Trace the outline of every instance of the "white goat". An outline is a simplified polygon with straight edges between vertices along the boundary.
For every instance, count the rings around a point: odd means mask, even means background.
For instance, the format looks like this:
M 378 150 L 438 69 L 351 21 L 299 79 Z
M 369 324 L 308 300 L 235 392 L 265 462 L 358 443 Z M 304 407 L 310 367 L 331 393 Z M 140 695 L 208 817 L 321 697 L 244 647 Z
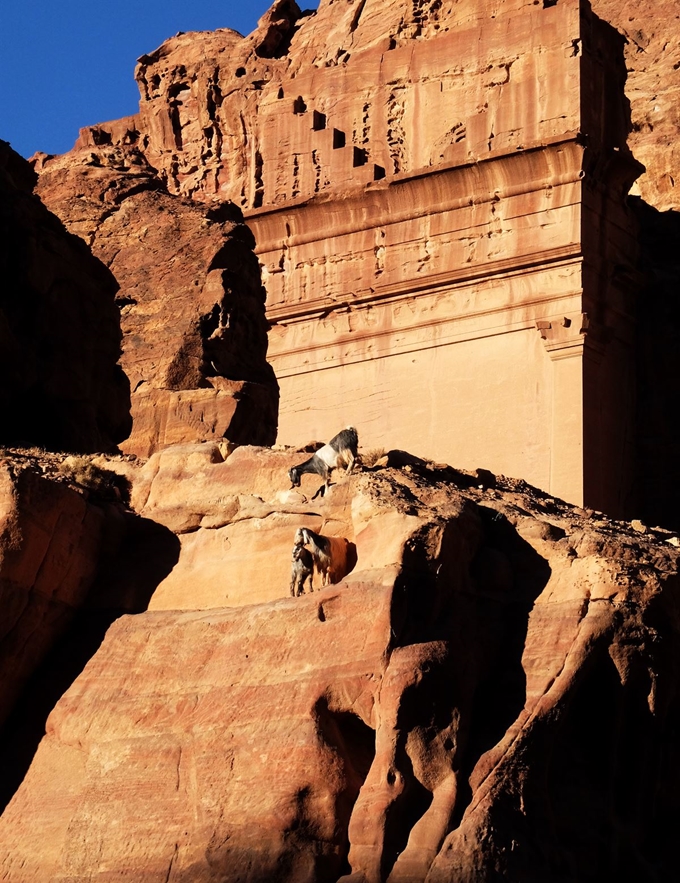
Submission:
M 321 492 L 323 496 L 330 483 L 330 471 L 338 467 L 346 466 L 346 474 L 350 473 L 357 457 L 358 437 L 357 430 L 353 427 L 349 426 L 332 438 L 330 442 L 322 447 L 307 460 L 289 470 L 289 477 L 293 487 L 300 487 L 300 476 L 307 473 L 314 473 L 322 477 L 324 481 L 311 499 L 315 499 Z

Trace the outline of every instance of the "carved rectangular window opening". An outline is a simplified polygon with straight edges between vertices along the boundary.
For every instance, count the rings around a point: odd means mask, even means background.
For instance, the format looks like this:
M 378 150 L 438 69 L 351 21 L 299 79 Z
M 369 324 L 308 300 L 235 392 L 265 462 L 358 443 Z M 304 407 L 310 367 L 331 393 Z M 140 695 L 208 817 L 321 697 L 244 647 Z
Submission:
M 333 129 L 333 149 L 344 148 L 346 143 L 345 133 L 337 129 Z
M 380 180 L 385 178 L 386 173 L 385 168 L 381 166 L 376 164 L 375 166 L 374 164 L 373 180 Z
M 314 110 L 313 115 L 313 131 L 320 131 L 326 129 L 326 116 L 324 113 Z
M 357 167 L 365 165 L 367 161 L 367 152 L 364 148 L 353 147 L 353 166 Z

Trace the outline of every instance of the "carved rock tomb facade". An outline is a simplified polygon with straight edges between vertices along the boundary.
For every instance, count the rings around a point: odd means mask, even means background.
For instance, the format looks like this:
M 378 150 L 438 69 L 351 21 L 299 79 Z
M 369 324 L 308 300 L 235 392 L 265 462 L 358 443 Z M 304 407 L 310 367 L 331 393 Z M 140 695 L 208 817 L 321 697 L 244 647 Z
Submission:
M 301 68 L 292 80 L 261 94 L 248 222 L 255 235 L 268 295 L 269 357 L 281 386 L 280 443 L 331 437 L 341 420 L 360 426 L 364 447 L 399 446 L 466 468 L 482 467 L 523 478 L 569 501 L 620 515 L 627 511 L 633 480 L 634 339 L 635 229 L 624 199 L 641 169 L 625 146 L 629 127 L 622 37 L 579 0 L 560 0 L 555 4 L 503 4 L 494 16 L 489 3 L 462 4 L 439 33 L 403 43 L 375 44 L 334 66 Z

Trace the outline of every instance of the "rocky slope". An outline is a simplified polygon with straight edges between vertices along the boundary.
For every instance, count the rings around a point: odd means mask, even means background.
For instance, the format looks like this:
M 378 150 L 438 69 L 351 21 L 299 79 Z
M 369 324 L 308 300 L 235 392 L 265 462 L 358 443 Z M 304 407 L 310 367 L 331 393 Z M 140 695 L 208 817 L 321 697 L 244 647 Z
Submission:
M 485 473 L 465 474 L 395 452 L 378 467 L 336 480 L 325 500 L 309 502 L 315 479 L 305 477 L 301 490 L 289 490 L 285 470 L 306 455 L 289 450 L 240 448 L 224 460 L 214 444 L 169 449 L 144 464 L 108 462 L 132 481 L 132 500 L 140 515 L 171 526 L 181 541 L 177 563 L 154 591 L 148 611 L 116 620 L 100 648 L 51 712 L 38 752 L 0 822 L 3 877 L 13 881 L 139 881 L 452 881 L 614 879 L 667 880 L 675 865 L 667 823 L 678 815 L 678 759 L 672 736 L 678 719 L 678 540 L 662 530 L 611 522 L 599 513 L 576 510 L 525 485 Z M 297 598 L 288 596 L 288 565 L 293 534 L 301 524 L 334 536 L 350 550 L 334 585 Z
M 57 217 L 46 209 L 32 192 L 37 178 L 30 166 L 4 142 L 0 142 L 0 267 L 3 282 L 0 294 L 0 406 L 3 416 L 0 426 L 0 444 L 19 442 L 75 451 L 111 450 L 130 433 L 129 384 L 118 363 L 121 340 L 119 316 L 114 300 L 117 288 L 115 277 L 90 252 L 78 237 L 68 233 Z

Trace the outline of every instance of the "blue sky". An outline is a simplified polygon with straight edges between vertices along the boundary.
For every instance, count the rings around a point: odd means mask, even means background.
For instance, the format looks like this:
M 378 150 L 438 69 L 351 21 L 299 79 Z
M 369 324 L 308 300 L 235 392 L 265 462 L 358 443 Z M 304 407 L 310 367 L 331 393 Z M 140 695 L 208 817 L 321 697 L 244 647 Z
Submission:
M 0 92 L 0 136 L 27 158 L 38 149 L 50 153 L 62 153 L 72 148 L 80 127 L 121 117 L 137 111 L 139 94 L 133 76 L 136 59 L 179 31 L 210 30 L 220 27 L 230 27 L 244 34 L 250 33 L 273 0 L 118 0 L 0 0 L 0 58 L 2 63 L 3 83 Z M 317 0 L 298 1 L 301 8 L 317 8 Z

